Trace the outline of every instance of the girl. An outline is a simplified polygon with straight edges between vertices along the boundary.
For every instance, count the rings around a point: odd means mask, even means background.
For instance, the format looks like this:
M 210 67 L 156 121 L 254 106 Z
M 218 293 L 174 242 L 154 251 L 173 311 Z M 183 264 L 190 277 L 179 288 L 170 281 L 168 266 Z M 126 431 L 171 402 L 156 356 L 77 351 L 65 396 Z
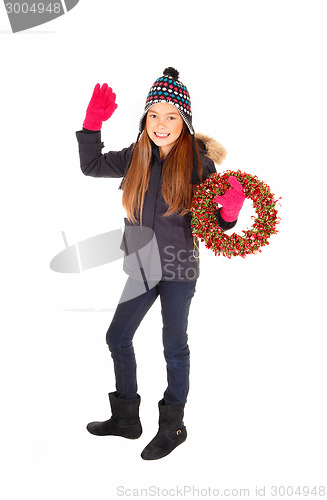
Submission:
M 132 439 L 138 438 L 143 433 L 139 415 L 140 396 L 137 392 L 136 365 L 132 341 L 136 331 L 143 318 L 158 296 L 160 297 L 163 327 L 162 336 L 167 372 L 167 387 L 159 404 L 159 428 L 155 437 L 143 450 L 141 457 L 146 460 L 158 459 L 167 455 L 186 439 L 187 433 L 183 421 L 185 405 L 189 389 L 189 353 L 187 327 L 189 310 L 199 274 L 199 262 L 197 246 L 192 237 L 190 207 L 196 186 L 216 171 L 214 161 L 220 165 L 226 153 L 223 147 L 215 141 L 204 136 L 194 135 L 190 97 L 187 89 L 179 79 L 179 72 L 173 68 L 167 68 L 154 83 L 148 94 L 144 111 L 139 124 L 139 133 L 135 144 L 118 152 L 112 151 L 102 155 L 101 128 L 102 122 L 110 118 L 117 107 L 114 94 L 107 84 L 96 85 L 86 113 L 83 130 L 75 133 L 78 139 L 81 168 L 84 174 L 97 177 L 122 177 L 122 202 L 127 214 L 122 246 L 125 253 L 124 269 L 129 276 L 106 336 L 106 340 L 113 360 L 116 382 L 116 391 L 109 393 L 112 417 L 104 422 L 92 422 L 87 425 L 88 432 L 98 435 L 114 435 Z M 235 178 L 230 180 L 233 186 L 219 201 L 223 206 L 215 212 L 219 226 L 225 230 L 234 226 L 245 197 L 233 188 L 239 187 Z

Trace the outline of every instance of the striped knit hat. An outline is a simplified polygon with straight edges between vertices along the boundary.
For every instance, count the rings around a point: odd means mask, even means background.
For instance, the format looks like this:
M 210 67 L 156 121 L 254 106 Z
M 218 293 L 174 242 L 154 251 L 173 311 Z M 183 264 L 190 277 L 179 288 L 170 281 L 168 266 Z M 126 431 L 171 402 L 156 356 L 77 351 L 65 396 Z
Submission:
M 179 79 L 179 72 L 170 66 L 163 71 L 163 76 L 159 77 L 153 84 L 148 94 L 146 101 L 144 112 L 140 121 L 139 127 L 139 131 L 142 132 L 144 128 L 146 115 L 149 109 L 155 104 L 162 102 L 170 103 L 176 107 L 183 119 L 192 135 L 195 133 L 192 124 L 192 117 L 190 97 L 188 90 L 184 84 Z

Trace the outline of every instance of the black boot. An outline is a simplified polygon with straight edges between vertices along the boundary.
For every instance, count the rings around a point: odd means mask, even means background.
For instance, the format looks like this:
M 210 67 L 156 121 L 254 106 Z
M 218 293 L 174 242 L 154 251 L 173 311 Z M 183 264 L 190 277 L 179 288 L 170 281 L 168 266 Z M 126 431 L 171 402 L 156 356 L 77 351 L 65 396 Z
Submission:
M 163 399 L 158 403 L 159 411 L 159 429 L 156 435 L 150 443 L 146 447 L 141 454 L 141 457 L 145 460 L 153 460 L 162 458 L 172 452 L 175 448 L 186 440 L 187 434 L 186 428 L 183 423 L 184 409 L 185 404 L 165 404 Z
M 110 435 L 120 436 L 131 439 L 139 438 L 142 433 L 142 428 L 139 416 L 140 396 L 134 399 L 125 399 L 117 397 L 117 392 L 108 393 L 111 407 L 112 415 L 109 420 L 102 422 L 92 422 L 87 425 L 87 429 L 90 433 L 101 436 Z

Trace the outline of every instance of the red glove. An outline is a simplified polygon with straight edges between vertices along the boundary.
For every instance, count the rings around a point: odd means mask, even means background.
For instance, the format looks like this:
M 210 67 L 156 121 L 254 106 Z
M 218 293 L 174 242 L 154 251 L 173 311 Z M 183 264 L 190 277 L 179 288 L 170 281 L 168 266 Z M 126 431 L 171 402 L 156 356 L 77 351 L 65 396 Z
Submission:
M 214 201 L 222 205 L 220 212 L 221 217 L 227 222 L 231 222 L 236 220 L 243 205 L 244 201 L 246 197 L 243 193 L 243 189 L 241 184 L 236 177 L 230 176 L 228 179 L 229 183 L 232 187 L 228 190 L 222 196 L 216 195 Z
M 118 105 L 115 103 L 116 95 L 112 92 L 112 88 L 108 87 L 108 83 L 104 83 L 100 89 L 100 83 L 97 83 L 94 89 L 92 97 L 90 101 L 86 112 L 86 116 L 83 125 L 83 127 L 87 129 L 96 131 L 100 130 L 102 126 L 102 122 L 108 120 L 116 109 Z

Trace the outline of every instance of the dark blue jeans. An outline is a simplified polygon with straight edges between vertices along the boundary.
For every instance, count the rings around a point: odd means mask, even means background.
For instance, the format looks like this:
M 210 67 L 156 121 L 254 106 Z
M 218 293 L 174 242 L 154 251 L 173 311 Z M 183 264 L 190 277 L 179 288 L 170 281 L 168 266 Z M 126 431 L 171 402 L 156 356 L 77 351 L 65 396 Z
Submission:
M 106 335 L 106 340 L 113 360 L 116 380 L 116 389 L 120 398 L 131 399 L 137 397 L 136 363 L 133 345 L 133 338 L 136 331 L 143 318 L 154 302 L 160 296 L 163 326 L 162 337 L 167 370 L 167 377 L 168 385 L 164 393 L 165 404 L 180 403 L 186 403 L 189 387 L 190 353 L 188 343 L 187 327 L 190 304 L 196 288 L 196 281 L 178 282 L 161 281 L 156 285 L 141 295 L 126 301 L 120 301 Z M 134 279 L 128 278 L 122 296 L 134 296 L 131 292 L 136 285 Z

